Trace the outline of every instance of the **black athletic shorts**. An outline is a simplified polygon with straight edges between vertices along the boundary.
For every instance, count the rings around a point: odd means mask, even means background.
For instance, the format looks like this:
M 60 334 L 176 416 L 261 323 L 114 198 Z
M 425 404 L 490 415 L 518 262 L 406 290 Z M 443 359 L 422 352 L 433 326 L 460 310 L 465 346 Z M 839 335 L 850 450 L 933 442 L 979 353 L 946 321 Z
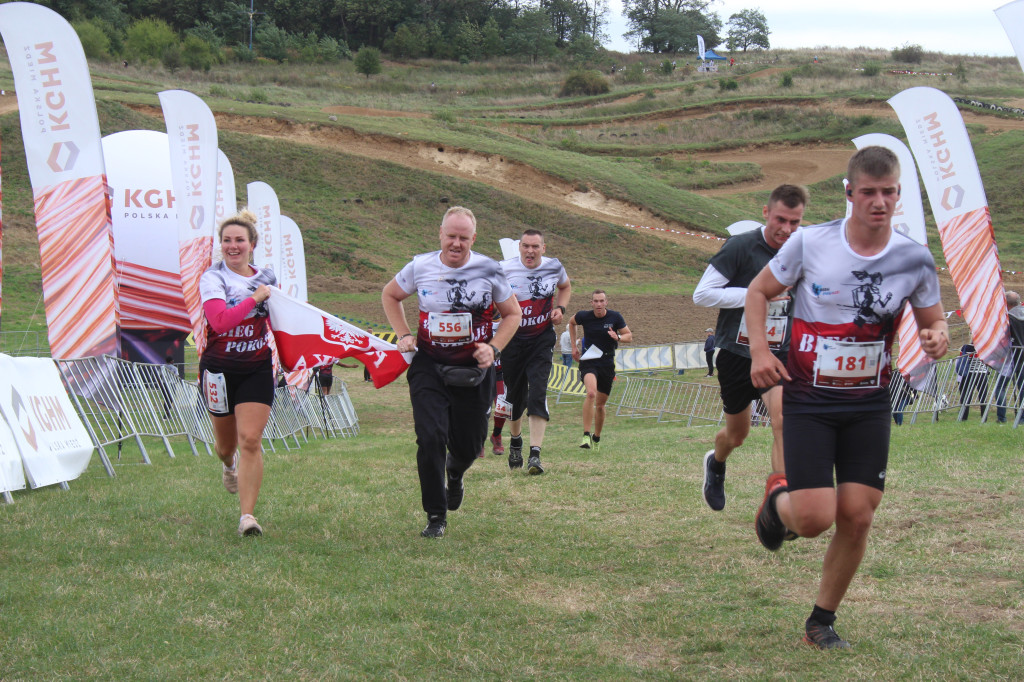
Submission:
M 718 352 L 716 363 L 718 370 L 718 378 L 724 413 L 731 415 L 739 414 L 750 407 L 751 402 L 759 398 L 770 389 L 761 389 L 754 386 L 751 379 L 751 359 L 723 349 Z
M 864 412 L 784 413 L 783 434 L 785 469 L 789 490 L 832 487 L 842 483 L 859 483 L 884 491 L 891 428 L 890 411 Z
M 550 419 L 547 404 L 547 385 L 552 365 L 553 345 L 556 338 L 553 329 L 548 330 L 534 337 L 524 339 L 515 335 L 502 352 L 503 379 L 507 390 L 506 400 L 512 405 L 512 421 L 519 420 L 526 411 L 532 416 Z
M 274 385 L 272 367 L 269 362 L 265 367 L 253 371 L 241 373 L 231 372 L 223 372 L 227 398 L 227 412 L 211 410 L 207 388 L 208 384 L 207 372 L 216 372 L 215 368 L 209 368 L 201 360 L 200 365 L 200 388 L 203 395 L 204 403 L 211 415 L 218 416 L 233 415 L 235 406 L 245 402 L 265 404 L 269 406 L 273 404 L 274 392 Z
M 614 362 L 607 362 L 601 359 L 582 361 L 579 362 L 579 370 L 581 381 L 586 374 L 594 374 L 597 379 L 596 387 L 597 391 L 606 395 L 610 395 L 615 375 L 615 371 Z

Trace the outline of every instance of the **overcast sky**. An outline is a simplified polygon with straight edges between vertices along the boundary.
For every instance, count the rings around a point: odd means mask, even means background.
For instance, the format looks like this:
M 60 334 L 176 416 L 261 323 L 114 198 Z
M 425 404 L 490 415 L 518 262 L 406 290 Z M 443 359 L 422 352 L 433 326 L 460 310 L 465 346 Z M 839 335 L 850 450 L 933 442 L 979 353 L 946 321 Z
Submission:
M 758 9 L 765 15 L 770 31 L 769 39 L 772 48 L 865 47 L 892 49 L 908 43 L 921 45 L 925 50 L 970 55 L 1013 56 L 1013 49 L 994 10 L 1009 0 L 866 0 L 839 3 L 828 0 L 719 0 L 711 6 L 727 24 L 729 16 L 743 9 Z M 636 49 L 620 36 L 628 29 L 621 13 L 621 0 L 610 0 L 609 33 L 611 41 L 606 48 L 627 52 Z

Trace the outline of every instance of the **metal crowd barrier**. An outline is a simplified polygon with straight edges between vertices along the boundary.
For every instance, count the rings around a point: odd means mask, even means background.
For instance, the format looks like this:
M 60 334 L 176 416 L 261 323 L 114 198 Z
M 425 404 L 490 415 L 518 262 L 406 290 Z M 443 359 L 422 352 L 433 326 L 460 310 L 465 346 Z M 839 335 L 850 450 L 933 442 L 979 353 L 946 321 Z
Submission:
M 109 356 L 68 360 L 55 360 L 70 398 L 90 434 L 105 469 L 110 477 L 115 475 L 107 449 L 117 445 L 119 459 L 123 442 L 134 440 L 146 464 L 151 462 L 143 437 L 159 439 L 170 458 L 175 456 L 170 437 L 184 437 L 193 455 L 199 455 L 198 443 L 210 454 L 214 438 L 210 416 L 203 403 L 197 383 L 182 380 L 174 366 L 130 362 Z M 289 449 L 308 441 L 308 436 L 349 437 L 358 435 L 358 418 L 344 382 L 338 382 L 335 394 L 324 396 L 290 386 L 276 389 L 274 403 L 263 437 L 271 452 L 276 452 L 275 439 Z

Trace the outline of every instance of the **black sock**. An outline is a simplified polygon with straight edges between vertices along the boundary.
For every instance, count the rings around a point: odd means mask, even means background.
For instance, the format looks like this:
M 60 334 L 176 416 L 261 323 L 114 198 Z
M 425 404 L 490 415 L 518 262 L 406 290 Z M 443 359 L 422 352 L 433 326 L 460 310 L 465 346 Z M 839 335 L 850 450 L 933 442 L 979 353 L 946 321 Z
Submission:
M 832 626 L 836 620 L 836 616 L 835 612 L 824 609 L 816 604 L 815 605 L 808 620 L 813 620 L 827 626 Z
M 531 457 L 535 456 L 539 457 L 540 455 L 541 448 L 538 446 L 530 446 L 529 452 Z
M 590 432 L 588 431 L 584 431 L 584 436 L 590 436 Z
M 710 462 L 709 468 L 715 473 L 720 474 L 724 473 L 726 468 L 726 462 L 720 462 L 712 456 Z
M 510 436 L 510 446 L 512 447 L 521 448 L 523 444 L 522 436 L 521 435 L 517 436 Z
M 595 434 L 592 438 L 593 442 L 600 442 L 600 436 L 596 435 Z

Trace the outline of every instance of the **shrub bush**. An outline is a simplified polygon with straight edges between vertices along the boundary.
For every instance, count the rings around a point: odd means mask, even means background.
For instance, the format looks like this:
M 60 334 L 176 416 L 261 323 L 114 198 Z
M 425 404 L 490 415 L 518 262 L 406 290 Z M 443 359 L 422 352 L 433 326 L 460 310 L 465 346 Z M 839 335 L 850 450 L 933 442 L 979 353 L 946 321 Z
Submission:
M 917 45 L 905 44 L 903 47 L 892 50 L 892 58 L 894 61 L 911 64 L 919 64 L 923 61 L 924 51 L 921 45 Z
M 108 59 L 110 55 L 111 41 L 102 28 L 91 20 L 71 24 L 78 36 L 84 52 L 88 58 L 101 59 Z
M 718 86 L 721 91 L 726 91 L 737 90 L 739 86 L 738 82 L 732 79 L 722 78 L 718 80 Z
M 178 37 L 170 26 L 165 22 L 159 19 L 145 18 L 135 22 L 128 28 L 124 45 L 125 51 L 131 58 L 145 62 L 162 59 L 170 47 L 179 45 Z
M 881 65 L 876 63 L 870 62 L 865 64 L 864 69 L 863 67 L 862 75 L 866 77 L 873 77 L 878 75 L 881 71 Z
M 559 94 L 560 97 L 586 95 L 595 95 L 604 94 L 610 91 L 608 82 L 603 75 L 596 71 L 580 71 L 569 74 Z
M 781 87 L 787 88 L 792 87 L 793 83 L 793 79 L 791 74 L 787 73 L 783 75 L 780 83 Z

